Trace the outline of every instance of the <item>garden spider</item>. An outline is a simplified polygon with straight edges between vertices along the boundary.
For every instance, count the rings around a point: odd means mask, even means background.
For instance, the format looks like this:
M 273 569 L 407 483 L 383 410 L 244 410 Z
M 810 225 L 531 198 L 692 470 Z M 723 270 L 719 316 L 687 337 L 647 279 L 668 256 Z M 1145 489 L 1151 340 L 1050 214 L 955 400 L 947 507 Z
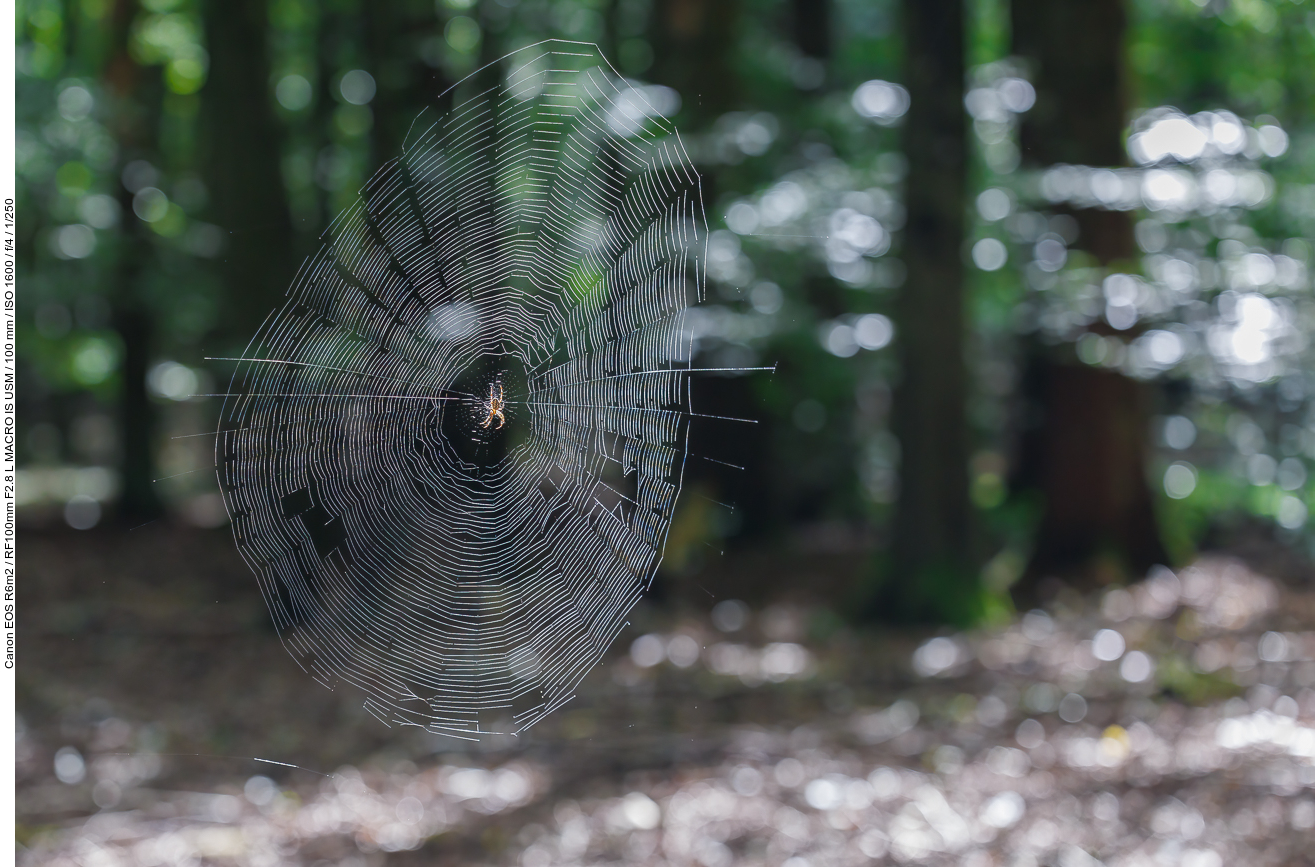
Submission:
M 504 408 L 505 404 L 503 388 L 500 383 L 490 384 L 490 392 L 488 400 L 488 416 L 481 427 L 488 428 L 496 416 L 499 422 L 497 429 L 501 429 L 505 424 Z M 497 395 L 493 394 L 496 388 Z

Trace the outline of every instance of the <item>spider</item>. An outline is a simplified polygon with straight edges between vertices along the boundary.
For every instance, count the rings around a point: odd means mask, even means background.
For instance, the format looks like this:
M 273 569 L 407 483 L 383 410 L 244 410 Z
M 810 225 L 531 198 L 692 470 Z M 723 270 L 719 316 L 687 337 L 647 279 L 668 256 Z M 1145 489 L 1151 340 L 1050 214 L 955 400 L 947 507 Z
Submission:
M 499 422 L 497 429 L 501 429 L 505 424 L 504 408 L 505 404 L 502 384 L 490 384 L 490 394 L 488 400 L 488 417 L 481 427 L 488 428 L 496 416 Z M 494 394 L 495 388 L 498 393 Z

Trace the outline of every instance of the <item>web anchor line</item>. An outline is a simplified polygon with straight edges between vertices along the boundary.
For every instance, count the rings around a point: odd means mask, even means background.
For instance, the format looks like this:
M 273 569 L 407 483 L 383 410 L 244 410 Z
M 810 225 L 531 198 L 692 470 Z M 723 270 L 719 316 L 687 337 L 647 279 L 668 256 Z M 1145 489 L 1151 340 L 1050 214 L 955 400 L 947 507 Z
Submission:
M 312 398 L 317 399 L 330 398 L 353 399 L 374 399 L 440 401 L 454 401 L 469 402 L 475 399 L 470 397 L 460 397 L 456 398 L 431 396 L 373 394 L 303 393 L 298 392 L 286 393 L 264 393 L 234 392 L 228 393 L 195 394 L 188 396 L 194 398 L 227 398 L 246 397 L 269 398 Z
M 698 454 L 690 453 L 692 457 L 700 458 L 700 459 L 725 466 L 741 471 L 746 471 L 745 467 Z
M 697 413 L 691 411 L 609 405 L 566 404 L 545 402 L 524 401 L 510 402 L 518 405 L 573 408 L 577 409 L 610 410 L 629 412 L 644 412 L 682 415 L 693 417 L 714 419 L 753 424 L 757 424 L 759 420 Z
M 295 366 L 313 367 L 331 371 L 348 373 L 352 375 L 384 379 L 408 385 L 415 385 L 422 384 L 417 381 L 385 376 L 380 374 L 374 374 L 349 368 L 334 367 L 293 360 L 235 357 L 205 357 L 204 360 L 213 361 L 228 361 L 254 363 L 281 364 Z M 471 394 L 451 389 L 441 388 L 439 390 L 448 391 L 468 397 L 476 397 Z
M 636 371 L 622 374 L 616 374 L 589 380 L 580 380 L 559 384 L 545 385 L 542 390 L 572 387 L 628 377 L 658 374 L 680 374 L 714 372 L 736 372 L 743 373 L 765 371 L 775 372 L 775 365 L 768 367 L 744 367 L 696 368 L 682 369 L 678 368 Z
M 564 423 L 600 434 L 605 434 L 630 440 L 635 443 L 637 447 L 642 448 L 650 444 L 629 435 L 609 428 L 601 428 L 571 420 L 564 420 Z M 685 453 L 688 457 L 692 457 L 723 465 L 741 471 L 746 471 L 745 467 L 723 461 L 685 449 Z M 616 460 L 605 455 L 603 456 L 611 460 Z
M 339 775 L 326 773 L 291 763 L 256 757 L 251 757 L 217 754 L 189 753 L 151 753 L 147 754 L 127 752 L 114 752 L 106 754 L 111 756 L 134 757 L 145 755 L 173 758 L 196 758 L 219 759 L 244 762 L 249 761 L 295 769 L 331 779 L 336 779 Z
M 724 508 L 731 512 L 735 512 L 737 507 L 712 498 L 700 493 L 698 496 L 702 499 Z
M 326 417 L 314 417 L 314 418 L 270 425 L 249 425 L 240 429 L 245 431 L 285 427 L 301 423 L 327 421 Z M 381 412 L 358 413 L 342 417 L 357 420 L 368 418 L 381 418 L 385 416 L 396 415 L 410 410 L 395 409 Z M 217 436 L 224 433 L 230 433 L 238 429 L 232 428 L 197 433 L 171 436 L 170 439 L 182 439 L 206 436 Z

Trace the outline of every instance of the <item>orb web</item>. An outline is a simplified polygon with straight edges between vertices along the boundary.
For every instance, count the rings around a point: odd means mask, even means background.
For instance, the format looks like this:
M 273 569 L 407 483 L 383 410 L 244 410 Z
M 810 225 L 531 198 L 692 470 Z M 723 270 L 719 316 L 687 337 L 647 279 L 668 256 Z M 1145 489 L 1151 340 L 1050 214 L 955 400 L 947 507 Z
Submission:
M 706 228 L 697 175 L 676 134 L 590 45 L 551 42 L 528 47 L 474 74 L 456 87 L 459 103 L 444 116 L 428 110 L 415 121 L 401 157 L 383 166 L 325 233 L 322 246 L 299 270 L 284 305 L 259 330 L 238 364 L 223 406 L 216 444 L 216 468 L 238 548 L 255 573 L 284 644 L 302 666 L 328 687 L 350 682 L 367 694 L 366 707 L 382 720 L 461 737 L 527 728 L 564 703 L 618 633 L 660 562 L 688 451 L 692 338 L 683 312 L 702 298 Z

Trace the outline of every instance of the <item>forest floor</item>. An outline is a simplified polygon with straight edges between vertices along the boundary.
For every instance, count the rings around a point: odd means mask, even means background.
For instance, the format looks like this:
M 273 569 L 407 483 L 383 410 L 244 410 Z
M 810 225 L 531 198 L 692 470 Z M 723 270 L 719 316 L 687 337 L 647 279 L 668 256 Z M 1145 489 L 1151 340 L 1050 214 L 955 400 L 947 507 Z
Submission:
M 1092 599 L 1072 598 L 994 629 L 964 633 L 856 632 L 833 612 L 845 583 L 864 566 L 865 554 L 772 553 L 731 557 L 636 611 L 628 628 L 569 705 L 520 737 L 493 737 L 476 744 L 385 726 L 361 709 L 361 695 L 324 689 L 298 668 L 270 628 L 255 582 L 224 533 L 175 529 L 161 523 L 130 533 L 29 533 L 22 537 L 18 769 L 19 864 L 27 865 L 506 865 L 661 865 L 825 867 L 866 864 L 1203 867 L 1315 863 L 1315 591 L 1266 578 L 1240 560 L 1218 554 Z M 718 631 L 708 611 L 726 596 L 749 602 L 749 621 L 735 632 Z

